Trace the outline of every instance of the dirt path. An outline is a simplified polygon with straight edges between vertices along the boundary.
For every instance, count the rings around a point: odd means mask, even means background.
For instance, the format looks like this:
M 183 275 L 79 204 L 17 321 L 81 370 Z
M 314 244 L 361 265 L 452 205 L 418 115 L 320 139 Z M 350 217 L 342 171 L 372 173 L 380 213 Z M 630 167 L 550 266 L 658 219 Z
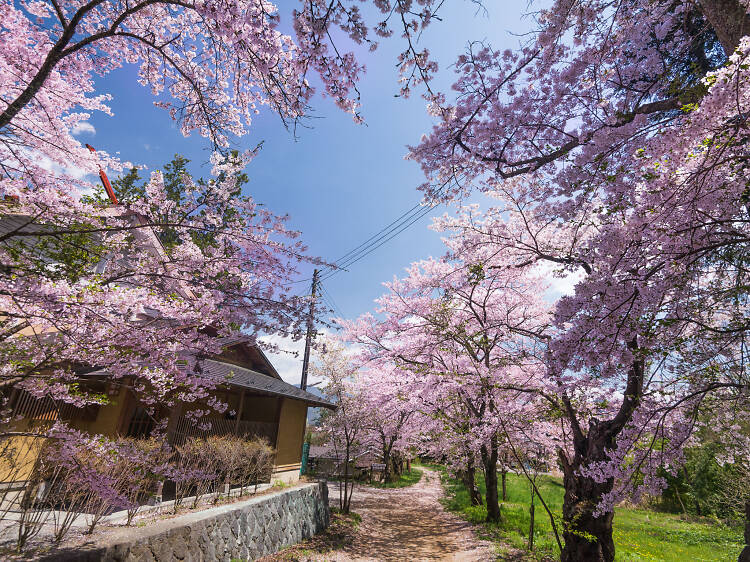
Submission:
M 362 521 L 351 544 L 325 554 L 309 556 L 310 560 L 343 561 L 484 561 L 497 559 L 491 543 L 479 540 L 474 536 L 470 524 L 445 511 L 439 501 L 443 492 L 437 472 L 419 468 L 425 472 L 420 482 L 410 487 L 398 489 L 379 489 L 362 486 L 355 488 L 351 510 L 362 516 Z M 338 498 L 338 488 L 330 484 L 330 505 L 336 505 Z

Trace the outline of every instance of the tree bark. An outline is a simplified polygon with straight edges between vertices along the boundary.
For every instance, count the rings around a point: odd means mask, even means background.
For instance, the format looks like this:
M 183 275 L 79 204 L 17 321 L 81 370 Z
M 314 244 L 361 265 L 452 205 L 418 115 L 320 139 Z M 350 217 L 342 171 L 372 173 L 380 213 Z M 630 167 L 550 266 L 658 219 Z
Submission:
M 492 522 L 497 522 L 501 518 L 498 500 L 498 486 L 497 471 L 498 449 L 496 439 L 492 438 L 489 448 L 484 444 L 481 448 L 481 452 L 485 476 L 486 491 L 487 521 Z
M 348 442 L 346 446 L 344 470 L 343 493 L 343 502 L 340 495 L 340 506 L 342 513 L 347 514 L 349 513 L 349 506 L 351 495 L 352 494 L 348 494 L 349 478 L 350 451 L 350 450 L 350 445 Z
M 470 459 L 465 470 L 461 474 L 462 480 L 469 494 L 472 507 L 473 506 L 478 506 L 483 505 L 482 497 L 476 485 L 475 477 L 476 471 L 473 460 Z
M 390 482 L 391 478 L 391 448 L 384 444 L 382 448 L 382 452 L 383 460 L 384 467 L 382 475 L 382 482 Z
M 507 491 L 506 484 L 507 474 L 507 470 L 504 466 L 501 471 L 501 475 L 502 495 L 502 501 L 505 502 L 507 501 Z
M 700 0 L 699 5 L 701 11 L 714 30 L 727 56 L 731 55 L 738 47 L 740 39 L 745 35 L 750 34 L 750 17 L 739 0 Z
M 568 464 L 563 462 L 563 468 L 565 492 L 563 506 L 563 520 L 565 524 L 563 529 L 564 547 L 561 553 L 561 562 L 578 562 L 584 560 L 592 562 L 613 562 L 615 555 L 612 526 L 614 514 L 610 512 L 594 518 L 594 511 L 602 495 L 612 490 L 614 484 L 613 479 L 603 483 L 598 483 L 577 473 L 581 465 L 580 463 Z M 600 457 L 598 453 L 593 457 Z
M 640 351 L 637 338 L 633 337 L 627 344 L 635 357 L 630 367 L 621 405 L 613 419 L 601 421 L 590 416 L 588 432 L 581 427 L 578 416 L 567 395 L 563 394 L 562 401 L 567 413 L 573 435 L 574 456 L 571 460 L 563 450 L 559 451 L 560 464 L 564 475 L 563 530 L 564 545 L 561 554 L 561 562 L 577 562 L 583 560 L 594 562 L 613 562 L 615 554 L 612 527 L 614 515 L 611 511 L 594 518 L 594 512 L 603 495 L 613 490 L 614 478 L 599 483 L 580 475 L 580 469 L 593 463 L 608 460 L 608 451 L 615 449 L 617 437 L 630 420 L 642 397 L 645 377 L 645 362 L 639 357 Z

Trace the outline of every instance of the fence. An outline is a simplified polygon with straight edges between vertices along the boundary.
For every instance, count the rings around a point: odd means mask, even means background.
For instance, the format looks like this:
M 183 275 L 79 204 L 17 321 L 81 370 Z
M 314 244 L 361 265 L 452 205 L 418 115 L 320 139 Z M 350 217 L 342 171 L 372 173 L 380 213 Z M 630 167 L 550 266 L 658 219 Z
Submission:
M 273 446 L 276 440 L 278 425 L 274 423 L 230 420 L 217 418 L 205 420 L 204 423 L 210 424 L 210 428 L 204 428 L 193 419 L 183 416 L 178 419 L 173 431 L 168 434 L 168 441 L 175 446 L 183 445 L 189 437 L 204 438 L 212 436 L 235 435 L 246 438 L 263 437 Z

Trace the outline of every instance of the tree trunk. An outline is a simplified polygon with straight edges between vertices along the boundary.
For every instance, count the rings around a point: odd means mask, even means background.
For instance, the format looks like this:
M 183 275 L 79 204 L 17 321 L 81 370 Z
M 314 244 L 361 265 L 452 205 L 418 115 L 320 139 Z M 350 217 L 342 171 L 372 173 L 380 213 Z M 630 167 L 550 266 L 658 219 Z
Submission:
M 738 562 L 750 562 L 750 500 L 745 501 L 745 522 L 744 539 L 745 545 L 738 558 Z
M 534 544 L 534 538 L 535 516 L 535 491 L 533 485 L 531 485 L 530 517 L 530 523 L 528 543 L 528 550 L 533 552 Z
M 476 486 L 475 475 L 476 471 L 473 460 L 469 460 L 467 464 L 466 470 L 461 472 L 461 478 L 469 494 L 472 507 L 473 506 L 478 506 L 483 505 L 481 494 Z
M 502 501 L 505 502 L 507 501 L 507 492 L 506 483 L 507 473 L 507 469 L 503 468 L 501 471 L 501 475 L 502 497 Z
M 487 513 L 487 521 L 496 522 L 501 518 L 498 500 L 498 489 L 497 468 L 498 452 L 496 440 L 493 437 L 488 451 L 486 444 L 481 447 L 481 452 L 485 476 Z
M 612 527 L 614 513 L 610 511 L 594 518 L 596 507 L 606 493 L 613 491 L 614 483 L 613 478 L 600 483 L 580 475 L 581 467 L 608 460 L 608 451 L 615 449 L 617 437 L 630 420 L 642 397 L 645 377 L 645 362 L 639 358 L 632 361 L 622 402 L 615 416 L 605 422 L 590 417 L 588 431 L 583 430 L 568 397 L 563 394 L 563 403 L 568 413 L 573 435 L 574 456 L 571 460 L 563 450 L 559 451 L 560 464 L 564 474 L 563 531 L 564 545 L 561 552 L 561 562 L 613 562 L 615 555 Z M 626 345 L 636 357 L 640 352 L 637 338 L 633 337 Z
M 721 43 L 726 55 L 731 56 L 738 46 L 740 39 L 745 35 L 750 34 L 750 17 L 739 0 L 700 0 L 699 5 L 701 11 L 716 33 L 718 38 Z
M 385 445 L 382 449 L 384 469 L 382 475 L 382 482 L 389 482 L 391 479 L 391 449 Z
M 580 464 L 568 465 L 563 463 L 565 493 L 563 507 L 563 520 L 565 524 L 563 528 L 564 547 L 561 553 L 561 562 L 613 562 L 615 554 L 612 529 L 613 511 L 594 518 L 593 513 L 602 495 L 612 490 L 613 480 L 601 484 L 577 474 Z
M 342 513 L 347 514 L 349 513 L 349 507 L 350 495 L 348 495 L 349 475 L 350 451 L 350 445 L 347 443 L 346 447 L 344 469 L 343 494 L 343 501 L 340 500 L 340 506 Z

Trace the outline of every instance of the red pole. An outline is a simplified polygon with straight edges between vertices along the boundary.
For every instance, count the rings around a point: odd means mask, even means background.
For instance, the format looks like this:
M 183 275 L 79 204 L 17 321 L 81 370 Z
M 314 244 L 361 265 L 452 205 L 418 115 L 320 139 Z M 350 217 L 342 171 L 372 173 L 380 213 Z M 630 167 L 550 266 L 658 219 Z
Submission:
M 117 198 L 105 172 L 99 166 L 99 175 L 106 192 L 110 200 L 114 204 L 118 206 L 119 202 Z M 89 144 L 84 144 L 92 153 L 96 152 L 94 148 Z

